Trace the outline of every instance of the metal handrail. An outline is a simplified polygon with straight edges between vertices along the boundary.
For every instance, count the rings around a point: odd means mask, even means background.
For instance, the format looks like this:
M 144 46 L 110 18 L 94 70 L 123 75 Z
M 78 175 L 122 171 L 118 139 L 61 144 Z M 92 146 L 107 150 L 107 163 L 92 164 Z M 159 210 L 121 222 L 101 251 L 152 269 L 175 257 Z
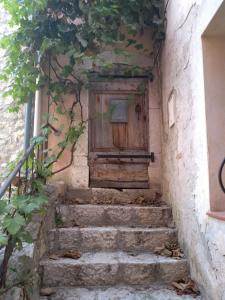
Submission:
M 44 149 L 44 144 L 38 145 L 36 143 L 32 143 L 28 149 L 25 152 L 23 156 L 18 163 L 14 169 L 10 174 L 4 181 L 0 187 L 0 200 L 6 193 L 8 189 L 9 194 L 8 195 L 8 199 L 10 199 L 12 194 L 12 188 L 13 184 L 16 187 L 17 191 L 17 195 L 26 194 L 28 190 L 28 185 L 29 181 L 33 181 L 38 172 L 34 170 L 35 164 L 35 160 L 42 160 L 43 151 Z M 29 170 L 29 159 L 32 158 L 31 162 L 31 166 Z M 22 177 L 23 173 L 23 167 L 25 167 L 24 176 L 26 177 Z M 15 185 L 14 182 L 15 178 L 17 178 L 17 182 Z M 37 145 L 37 151 L 34 150 Z
M 12 172 L 6 179 L 2 185 L 0 189 L 0 200 L 4 195 L 5 193 L 12 183 L 12 182 L 16 176 L 23 166 L 26 161 L 29 157 L 33 150 L 35 146 L 35 144 L 32 144 L 27 150 L 20 161 L 18 163 L 14 170 Z
M 224 160 L 223 160 L 221 165 L 219 169 L 219 172 L 218 177 L 220 186 L 223 192 L 225 193 L 225 188 L 222 177 L 223 169 L 225 165 L 225 157 Z

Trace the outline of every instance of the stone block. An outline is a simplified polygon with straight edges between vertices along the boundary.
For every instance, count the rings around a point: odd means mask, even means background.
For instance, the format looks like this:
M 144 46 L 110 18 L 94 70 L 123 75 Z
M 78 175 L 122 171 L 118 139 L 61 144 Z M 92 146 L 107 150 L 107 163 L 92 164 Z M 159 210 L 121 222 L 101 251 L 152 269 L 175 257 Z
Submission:
M 173 229 L 161 228 L 120 228 L 119 231 L 118 244 L 120 249 L 124 251 L 150 252 L 154 252 L 156 248 L 165 245 L 166 242 L 177 242 L 177 237 L 176 235 L 177 231 Z
M 118 227 L 89 227 L 85 228 L 67 228 L 55 229 L 50 232 L 50 238 L 52 241 L 51 252 L 60 251 L 65 251 L 69 249 L 78 250 L 82 253 L 92 251 L 117 251 L 152 252 L 158 247 L 163 246 L 166 242 L 170 242 L 174 243 L 177 242 L 176 230 L 168 228 L 158 228 L 154 229 L 150 228 L 140 228 Z
M 89 168 L 86 164 L 86 166 L 77 166 L 73 168 L 70 169 L 70 173 L 68 178 L 66 179 L 68 184 L 74 188 L 88 188 L 89 184 Z
M 105 227 L 107 228 L 102 227 L 104 228 L 84 228 L 80 230 L 82 238 L 81 239 L 81 243 L 80 248 L 82 252 L 85 251 L 112 251 L 117 249 L 117 239 L 118 231 L 115 229 L 111 227 Z
M 70 259 L 48 260 L 42 261 L 41 265 L 43 269 L 43 285 L 48 287 L 77 286 L 87 287 L 88 286 L 105 286 L 119 284 L 127 284 L 137 286 L 146 286 L 158 283 L 171 283 L 172 281 L 181 279 L 188 275 L 187 261 L 185 259 L 179 260 L 147 254 L 142 254 L 135 256 L 131 256 L 121 252 L 108 253 L 104 252 L 99 252 L 97 253 L 87 253 L 82 255 L 80 259 L 76 260 Z
M 133 226 L 152 227 L 167 226 L 171 223 L 172 219 L 172 213 L 171 208 L 166 206 L 158 207 L 127 206 L 109 205 L 89 205 L 61 205 L 59 210 L 62 217 L 63 223 L 63 227 L 80 226 Z
M 105 208 L 106 220 L 109 226 L 110 225 L 125 225 L 132 224 L 133 215 L 132 217 L 133 208 L 129 206 L 109 206 Z
M 124 189 L 121 191 L 114 189 L 95 188 L 89 189 L 87 188 L 83 189 L 79 188 L 73 189 L 68 189 L 66 196 L 65 203 L 72 204 L 106 204 L 125 205 L 129 204 L 154 205 L 158 205 L 160 201 L 159 200 L 159 195 L 160 189 L 156 188 L 148 189 L 134 189 L 130 190 L 128 189 Z
M 170 223 L 172 219 L 172 212 L 170 208 L 165 206 L 163 207 L 155 207 L 151 209 L 152 208 L 146 207 L 140 207 L 139 209 L 135 209 L 134 212 L 135 218 L 141 227 L 142 226 L 149 226 L 153 227 L 162 226 L 168 226 Z

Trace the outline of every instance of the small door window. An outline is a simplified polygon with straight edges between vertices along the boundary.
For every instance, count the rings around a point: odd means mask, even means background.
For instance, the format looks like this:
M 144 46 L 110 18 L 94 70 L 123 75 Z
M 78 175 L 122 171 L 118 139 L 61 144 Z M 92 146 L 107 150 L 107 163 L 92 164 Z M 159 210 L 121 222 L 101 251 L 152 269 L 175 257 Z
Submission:
M 111 123 L 128 123 L 128 100 L 126 99 L 110 99 L 110 101 Z

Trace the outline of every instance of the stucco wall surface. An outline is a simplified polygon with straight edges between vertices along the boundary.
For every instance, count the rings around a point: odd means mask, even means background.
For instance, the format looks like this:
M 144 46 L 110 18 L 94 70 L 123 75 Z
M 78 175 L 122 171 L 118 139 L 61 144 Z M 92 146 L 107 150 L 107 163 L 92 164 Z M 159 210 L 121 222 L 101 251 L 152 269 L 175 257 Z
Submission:
M 150 185 L 154 186 L 160 187 L 161 179 L 161 142 L 160 135 L 161 114 L 160 99 L 158 95 L 158 82 L 154 81 L 155 82 L 149 82 L 149 130 L 149 152 L 155 152 L 155 162 L 149 164 L 149 171 L 148 169 Z M 84 134 L 80 137 L 73 154 L 74 159 L 72 165 L 66 170 L 55 175 L 51 180 L 63 180 L 70 186 L 76 188 L 88 188 L 89 184 L 89 167 L 88 163 L 89 145 L 89 141 L 88 137 L 90 129 L 87 122 Z M 137 65 L 141 67 L 152 65 L 152 57 L 144 52 L 129 48 L 129 53 L 128 57 L 121 56 L 114 53 L 111 48 L 106 48 L 101 50 L 101 56 L 110 63 L 116 63 L 133 65 Z M 83 108 L 83 116 L 84 120 L 89 120 L 89 103 L 90 91 L 84 89 L 81 95 L 81 101 Z M 137 36 L 138 41 L 144 45 L 144 48 L 148 49 L 150 54 L 152 48 L 151 33 L 147 31 L 143 35 Z M 56 163 L 55 168 L 57 170 L 68 164 L 71 155 L 69 150 L 66 150 L 60 160 L 60 161 Z M 49 141 L 50 148 L 54 148 L 60 137 L 52 135 Z M 68 125 L 68 120 L 64 119 L 63 117 L 56 114 L 58 119 L 56 127 L 61 123 L 65 124 L 66 129 Z M 65 105 L 71 105 L 72 98 L 68 96 L 64 98 Z M 77 118 L 76 122 L 79 123 L 80 111 L 79 107 L 75 109 Z M 87 63 L 87 69 L 92 68 Z M 46 98 L 42 100 L 45 102 Z
M 10 104 L 11 99 L 3 98 L 2 93 L 5 85 L 4 82 L 0 82 L 0 174 L 4 173 L 3 171 L 4 167 L 9 161 L 14 159 L 19 151 L 23 149 L 24 122 L 23 119 L 23 110 L 18 113 L 9 113 L 7 110 Z M 0 24 L 0 39 L 4 35 L 11 31 L 7 25 L 8 16 L 1 6 L 0 8 L 1 9 Z M 5 63 L 4 56 L 4 51 L 0 48 L 0 73 Z
M 168 199 L 173 208 L 174 218 L 178 228 L 180 241 L 189 260 L 192 278 L 198 282 L 203 294 L 203 299 L 216 300 L 225 299 L 225 222 L 210 218 L 206 214 L 210 207 L 208 171 L 206 125 L 202 44 L 201 36 L 208 24 L 223 1 L 219 0 L 187 0 L 183 1 L 177 0 L 169 0 L 167 11 L 167 36 L 162 57 L 162 96 L 163 118 L 163 183 L 164 197 Z M 169 129 L 168 122 L 168 111 L 167 102 L 172 92 L 174 94 L 175 102 L 175 124 Z

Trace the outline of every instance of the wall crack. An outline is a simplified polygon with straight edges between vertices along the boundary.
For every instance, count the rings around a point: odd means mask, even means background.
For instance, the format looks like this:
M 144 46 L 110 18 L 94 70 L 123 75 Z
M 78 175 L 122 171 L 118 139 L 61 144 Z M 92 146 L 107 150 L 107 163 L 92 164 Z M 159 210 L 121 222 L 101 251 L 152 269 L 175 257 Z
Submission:
M 182 23 L 176 30 L 177 31 L 183 27 L 187 21 L 192 10 L 196 5 L 196 2 L 192 4 L 183 22 Z

